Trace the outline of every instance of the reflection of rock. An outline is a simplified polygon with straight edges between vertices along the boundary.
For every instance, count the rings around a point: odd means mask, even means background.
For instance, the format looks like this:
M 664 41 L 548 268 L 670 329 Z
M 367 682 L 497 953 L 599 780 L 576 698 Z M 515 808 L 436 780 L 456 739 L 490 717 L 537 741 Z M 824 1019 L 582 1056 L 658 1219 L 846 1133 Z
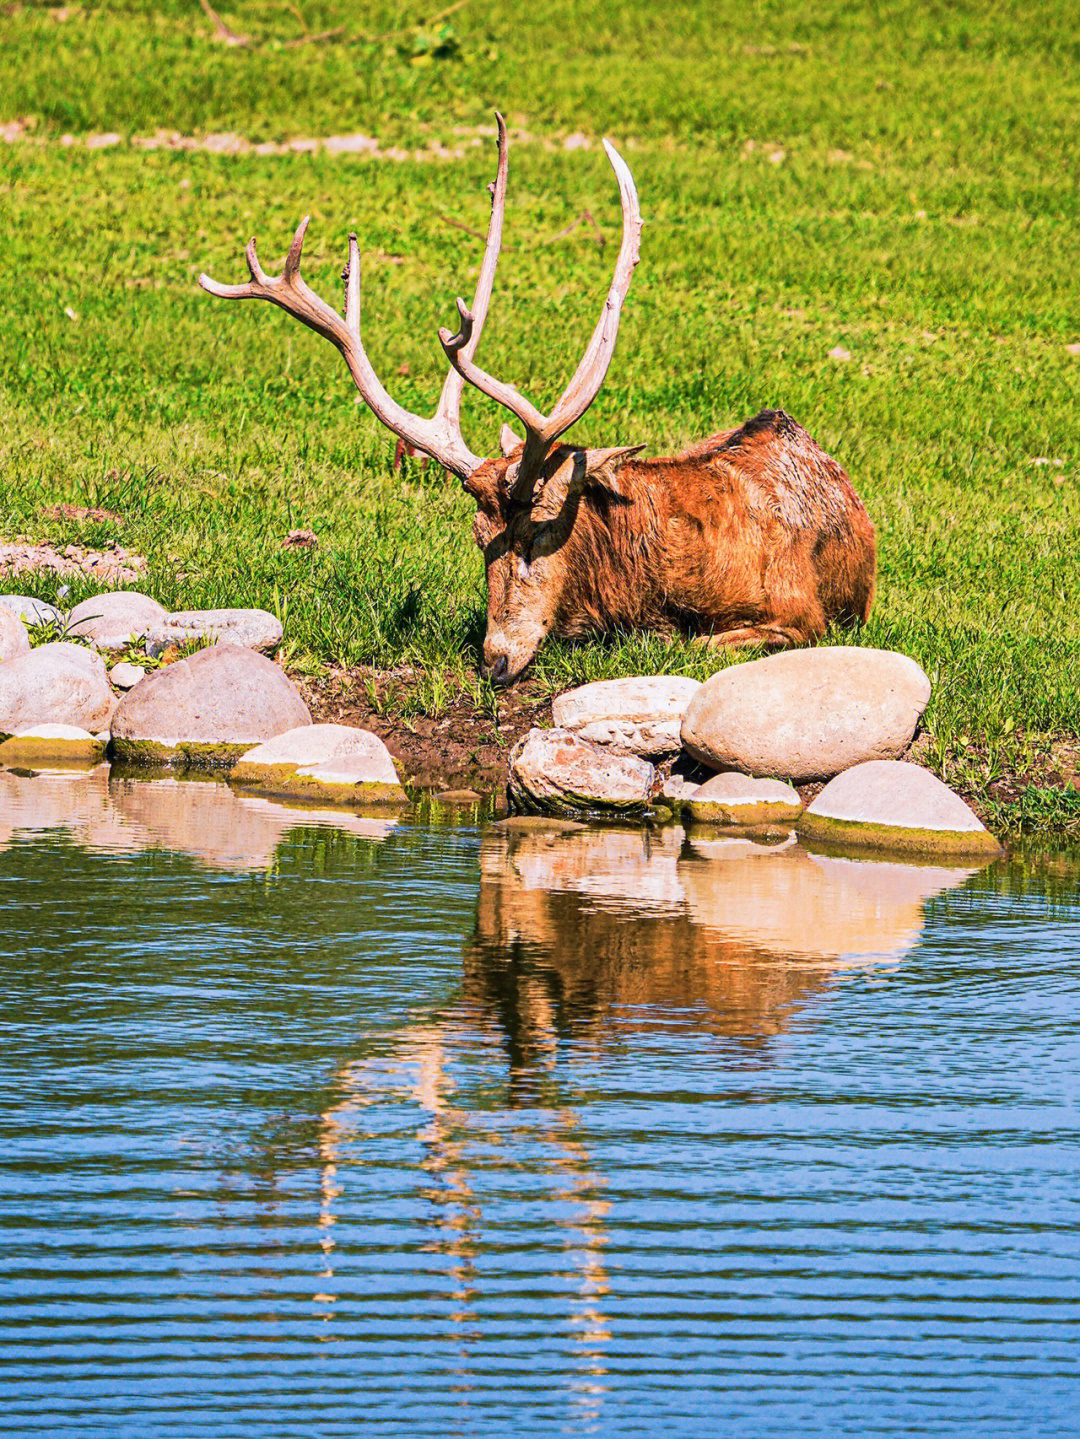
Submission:
M 236 793 L 220 781 L 111 779 L 108 765 L 80 771 L 50 772 L 28 775 L 0 770 L 0 850 L 14 838 L 63 829 L 73 842 L 89 849 L 133 853 L 154 847 L 186 854 L 216 869 L 257 870 L 271 867 L 280 840 L 294 828 L 312 825 L 330 826 L 364 838 L 384 840 L 395 826 L 393 817 L 367 817 L 333 811 L 293 808 L 266 798 Z
M 524 833 L 495 829 L 483 840 L 477 928 L 465 954 L 465 999 L 497 1013 L 522 1063 L 565 1031 L 594 1035 L 671 1026 L 757 1038 L 783 1029 L 792 1009 L 826 986 L 835 972 L 857 962 L 901 958 L 920 937 L 926 900 L 965 879 L 973 870 L 825 858 L 802 849 L 792 837 L 773 846 L 733 837 L 686 845 L 682 829 L 669 827 L 656 833 L 610 829 Z

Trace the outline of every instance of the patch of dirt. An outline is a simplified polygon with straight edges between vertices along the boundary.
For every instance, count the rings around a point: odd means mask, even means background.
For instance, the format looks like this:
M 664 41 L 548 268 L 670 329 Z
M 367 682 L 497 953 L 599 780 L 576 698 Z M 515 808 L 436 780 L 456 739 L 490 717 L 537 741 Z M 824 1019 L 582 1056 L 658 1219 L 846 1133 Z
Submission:
M 527 682 L 499 694 L 496 714 L 477 707 L 472 698 L 460 692 L 451 695 L 436 715 L 414 713 L 420 670 L 402 667 L 389 671 L 335 669 L 323 678 L 295 678 L 316 723 L 346 723 L 377 733 L 400 766 L 407 782 L 420 788 L 437 790 L 464 789 L 501 794 L 506 784 L 508 755 L 515 742 L 534 725 L 551 725 L 551 699 Z
M 91 520 L 90 521 L 123 523 L 123 517 L 112 511 L 97 507 L 89 508 L 66 503 L 62 503 L 42 509 L 42 516 L 49 519 Z
M 23 539 L 0 543 L 0 576 L 14 575 L 25 572 L 46 571 L 64 575 L 84 574 L 111 585 L 135 582 L 147 569 L 147 560 L 115 543 L 100 550 L 88 550 L 78 545 L 68 545 L 59 550 L 48 543 L 36 544 Z

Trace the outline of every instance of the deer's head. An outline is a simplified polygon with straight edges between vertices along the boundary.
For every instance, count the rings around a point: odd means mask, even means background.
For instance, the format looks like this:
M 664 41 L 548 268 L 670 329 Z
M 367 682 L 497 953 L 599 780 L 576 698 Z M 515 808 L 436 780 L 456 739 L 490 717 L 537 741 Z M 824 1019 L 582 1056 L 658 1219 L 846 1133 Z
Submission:
M 501 242 L 508 170 L 508 140 L 502 116 L 497 116 L 499 160 L 484 254 L 471 308 L 458 298 L 459 331 L 440 330 L 439 337 L 450 366 L 434 415 L 426 419 L 405 410 L 390 397 L 370 364 L 361 339 L 359 250 L 356 234 L 349 235 L 343 318 L 309 288 L 299 273 L 307 216 L 297 228 L 280 277 L 264 273 L 252 238 L 245 252 L 251 279 L 239 285 L 222 285 L 201 274 L 200 285 L 212 295 L 230 299 L 261 298 L 271 301 L 334 344 L 343 355 L 361 397 L 378 419 L 412 450 L 430 456 L 461 480 L 478 505 L 473 533 L 484 555 L 488 585 L 488 622 L 484 648 L 484 668 L 497 683 L 512 683 L 530 662 L 544 637 L 556 626 L 569 563 L 567 549 L 583 491 L 591 484 L 618 490 L 617 469 L 640 446 L 587 451 L 559 443 L 561 436 L 582 416 L 597 396 L 613 356 L 621 311 L 638 257 L 641 222 L 636 189 L 628 167 L 609 141 L 603 143 L 619 185 L 624 229 L 614 276 L 599 320 L 576 372 L 549 415 L 542 414 L 512 386 L 479 369 L 473 358 L 488 311 Z M 500 455 L 486 459 L 472 453 L 460 432 L 460 403 L 466 381 L 516 416 L 525 433 L 523 441 L 504 425 Z

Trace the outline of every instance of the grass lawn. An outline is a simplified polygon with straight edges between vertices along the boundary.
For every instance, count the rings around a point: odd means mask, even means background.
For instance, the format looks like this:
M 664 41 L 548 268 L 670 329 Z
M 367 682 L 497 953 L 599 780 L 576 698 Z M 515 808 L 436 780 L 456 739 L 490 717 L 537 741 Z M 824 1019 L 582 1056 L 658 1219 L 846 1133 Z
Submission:
M 89 7 L 5 4 L 1 122 L 25 121 L 0 148 L 0 198 L 6 257 L 0 301 L 0 536 L 96 545 L 117 538 L 151 562 L 146 588 L 168 605 L 256 604 L 280 613 L 293 668 L 415 665 L 428 673 L 412 703 L 436 713 L 456 685 L 491 705 L 475 669 L 484 623 L 484 583 L 467 497 L 433 466 L 392 471 L 393 439 L 358 405 L 341 358 L 326 344 L 268 305 L 226 306 L 197 290 L 198 271 L 239 280 L 250 233 L 275 267 L 301 214 L 312 212 L 304 274 L 335 301 L 347 230 L 361 235 L 367 349 L 398 400 L 429 413 L 444 373 L 435 329 L 454 320 L 453 296 L 470 292 L 482 243 L 445 219 L 483 230 L 495 145 L 477 135 L 498 105 L 525 136 L 512 145 L 506 244 L 480 360 L 544 405 L 563 387 L 595 320 L 614 256 L 586 224 L 556 238 L 587 206 L 613 242 L 619 206 L 598 136 L 611 135 L 633 167 L 647 223 L 615 360 L 601 397 L 573 434 L 590 444 L 644 443 L 660 454 L 773 405 L 789 410 L 847 468 L 879 531 L 878 606 L 857 642 L 906 650 L 935 680 L 919 755 L 1002 827 L 1080 832 L 1069 745 L 1080 732 L 1080 265 L 1080 24 L 1068 2 L 706 5 L 469 0 L 444 17 L 387 4 L 232 4 L 221 17 L 248 44 L 222 44 L 196 0 Z M 534 672 L 540 690 L 647 667 L 707 674 L 725 659 L 646 637 L 547 646 Z M 163 130 L 195 138 L 227 132 L 253 144 L 363 133 L 406 158 L 316 152 L 223 154 L 134 144 Z M 486 400 L 468 395 L 464 427 L 474 450 L 492 451 L 500 418 Z M 48 520 L 41 512 L 59 502 L 107 508 L 119 521 Z M 53 597 L 57 580 L 20 576 L 0 586 Z M 317 532 L 316 551 L 281 548 L 294 526 Z

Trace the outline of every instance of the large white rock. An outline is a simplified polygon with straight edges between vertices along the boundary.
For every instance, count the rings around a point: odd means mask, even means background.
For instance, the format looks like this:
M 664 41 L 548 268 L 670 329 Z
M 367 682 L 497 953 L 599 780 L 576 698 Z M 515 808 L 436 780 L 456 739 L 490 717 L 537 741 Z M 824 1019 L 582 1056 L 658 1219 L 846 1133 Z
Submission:
M 728 825 L 755 825 L 793 822 L 804 808 L 800 795 L 791 785 L 776 780 L 751 777 L 732 770 L 714 776 L 695 790 L 686 804 L 693 820 Z
M 533 729 L 516 745 L 510 756 L 509 787 L 512 802 L 518 810 L 576 817 L 586 813 L 634 814 L 643 812 L 648 805 L 655 777 L 654 767 L 643 759 L 592 744 L 566 729 Z
M 37 626 L 52 623 L 61 631 L 64 625 L 64 615 L 58 608 L 44 601 L 33 597 L 21 595 L 0 595 L 0 608 L 5 608 L 13 612 L 27 624 Z
M 715 769 L 737 769 L 752 775 L 780 777 L 797 781 L 829 777 L 870 759 L 895 759 L 907 750 L 930 694 L 930 681 L 915 660 L 894 652 L 853 647 L 820 647 L 786 652 L 728 668 L 711 677 L 691 700 L 682 723 L 682 744 L 696 758 Z
M 229 777 L 241 783 L 314 798 L 358 800 L 406 800 L 390 751 L 377 736 L 365 730 L 338 724 L 305 725 L 284 733 L 246 752 Z
M 159 654 L 171 645 L 199 638 L 210 638 L 216 643 L 237 644 L 266 653 L 274 651 L 280 643 L 283 635 L 282 625 L 275 616 L 261 609 L 222 608 L 217 609 L 174 612 L 167 615 L 161 623 L 152 627 L 146 634 L 146 649 L 152 655 Z
M 116 702 L 100 657 L 79 646 L 67 642 L 40 646 L 0 665 L 0 735 L 8 736 L 25 727 L 42 723 L 74 725 L 93 733 L 108 727 Z
M 136 591 L 112 591 L 103 593 L 81 602 L 72 609 L 69 618 L 69 633 L 83 638 L 100 650 L 120 650 L 133 640 L 140 639 L 153 627 L 163 620 L 167 612 L 157 601 Z
M 13 659 L 19 655 L 28 653 L 30 649 L 29 637 L 25 626 L 18 614 L 7 608 L 0 608 L 0 663 Z
M 119 757 L 144 762 L 178 762 L 209 766 L 231 764 L 248 749 L 286 731 L 310 724 L 310 715 L 294 685 L 271 660 L 243 646 L 221 645 L 207 648 L 149 675 L 121 699 L 112 724 L 112 746 Z
M 554 726 L 577 733 L 588 742 L 607 745 L 643 756 L 659 756 L 677 753 L 681 746 L 680 729 L 683 716 L 700 683 L 688 677 L 659 675 L 600 681 L 587 684 L 561 694 L 551 703 Z
M 802 835 L 842 843 L 933 854 L 972 855 L 1000 852 L 1000 846 L 962 799 L 927 770 L 905 761 L 872 761 L 858 765 L 832 779 L 810 805 L 798 825 Z

